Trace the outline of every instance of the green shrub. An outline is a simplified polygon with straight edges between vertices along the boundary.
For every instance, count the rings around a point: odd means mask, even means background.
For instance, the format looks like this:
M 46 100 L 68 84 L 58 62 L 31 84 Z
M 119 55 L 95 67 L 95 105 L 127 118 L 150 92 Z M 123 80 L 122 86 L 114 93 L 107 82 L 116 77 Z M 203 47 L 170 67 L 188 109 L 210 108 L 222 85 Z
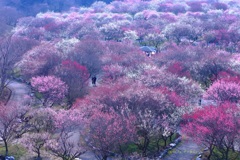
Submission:
M 25 148 L 22 146 L 18 144 L 14 145 L 10 145 L 9 148 L 9 155 L 12 156 L 17 160 L 19 160 L 22 156 L 26 155 L 26 151 L 27 152 Z M 5 155 L 5 150 L 4 146 L 1 146 L 0 149 L 0 153 L 1 155 Z

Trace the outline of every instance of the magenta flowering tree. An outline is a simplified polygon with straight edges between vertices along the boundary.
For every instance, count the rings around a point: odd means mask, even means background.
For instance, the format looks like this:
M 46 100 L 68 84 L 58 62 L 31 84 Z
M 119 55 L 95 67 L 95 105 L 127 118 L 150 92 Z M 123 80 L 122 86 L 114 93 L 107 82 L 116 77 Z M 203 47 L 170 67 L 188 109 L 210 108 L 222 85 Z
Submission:
M 171 73 L 178 75 L 180 77 L 185 77 L 183 76 L 188 77 L 190 77 L 190 73 L 187 69 L 182 62 L 176 61 L 177 62 L 173 62 L 168 66 L 167 71 L 169 71 Z
M 239 108 L 236 104 L 226 102 L 218 106 L 208 106 L 201 109 L 197 109 L 195 112 L 184 116 L 185 125 L 183 126 L 183 130 L 188 136 L 192 137 L 195 141 L 208 147 L 210 152 L 207 159 L 223 159 L 230 160 L 230 154 L 235 155 L 237 158 L 238 153 L 234 151 L 235 145 L 239 144 L 239 135 L 240 131 L 239 128 L 240 124 L 239 115 Z M 221 156 L 215 152 L 217 151 L 221 152 Z M 231 149 L 234 153 L 229 153 Z
M 68 92 L 67 97 L 70 104 L 72 104 L 76 98 L 81 97 L 86 93 L 87 87 L 88 86 L 87 83 L 90 77 L 89 71 L 88 71 L 87 67 L 84 66 L 75 61 L 67 60 L 63 60 L 61 66 L 60 65 L 57 69 L 56 67 L 56 74 L 58 74 L 61 78 L 68 86 Z
M 39 93 L 43 94 L 44 98 L 43 104 L 44 106 L 48 103 L 52 103 L 50 104 L 52 105 L 57 102 L 61 100 L 65 97 L 66 94 L 68 89 L 67 85 L 59 78 L 54 76 L 37 76 L 39 77 L 34 77 L 31 79 L 31 83 L 32 87 L 36 89 Z

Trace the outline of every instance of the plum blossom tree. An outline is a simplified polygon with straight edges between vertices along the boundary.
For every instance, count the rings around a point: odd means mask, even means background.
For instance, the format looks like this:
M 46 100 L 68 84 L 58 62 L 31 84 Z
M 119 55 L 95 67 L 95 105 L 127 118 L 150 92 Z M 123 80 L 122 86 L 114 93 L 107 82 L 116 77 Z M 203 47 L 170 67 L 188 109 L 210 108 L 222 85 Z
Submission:
M 211 62 L 209 59 L 209 61 L 198 64 L 194 67 L 193 67 L 191 71 L 192 77 L 194 79 L 198 81 L 202 86 L 207 88 L 208 87 L 215 81 L 219 78 L 219 73 L 227 69 L 227 64 L 222 63 L 218 63 L 221 61 L 215 62 Z M 225 61 L 227 61 L 226 59 Z
M 175 61 L 177 62 L 173 62 L 172 65 L 171 63 L 167 69 L 167 71 L 168 71 L 181 77 L 185 77 L 183 76 L 190 78 L 190 73 L 184 65 L 184 64 L 178 61 Z
M 45 76 L 51 73 L 54 67 L 59 64 L 61 63 L 61 57 L 59 52 L 55 47 L 53 43 L 45 42 L 41 42 L 41 43 L 30 50 L 24 54 L 22 58 L 18 64 L 21 71 L 24 77 L 29 78 L 33 77 L 34 76 Z
M 221 10 L 227 10 L 228 8 L 227 4 L 219 2 L 215 2 L 214 4 L 213 2 L 213 5 L 216 9 Z
M 165 38 L 162 34 L 149 34 L 144 37 L 142 42 L 141 43 L 145 45 L 152 46 L 154 46 L 157 50 L 158 51 L 160 50 L 160 46 L 163 44 L 166 39 Z
M 214 82 L 209 88 L 204 95 L 203 98 L 210 100 L 212 100 L 218 103 L 222 103 L 226 101 L 234 103 L 238 103 L 240 99 L 240 87 L 239 83 L 231 81 L 217 80 L 219 81 Z
M 26 115 L 24 119 L 26 121 L 27 125 L 27 132 L 20 141 L 26 148 L 37 154 L 37 159 L 41 159 L 41 153 L 44 148 L 45 147 L 46 147 L 47 142 L 50 138 L 50 134 L 54 134 L 55 129 L 54 128 L 54 118 L 56 114 L 56 112 L 51 108 L 41 108 L 37 109 L 31 109 Z
M 92 77 L 97 75 L 100 73 L 102 65 L 102 62 L 100 61 L 100 57 L 105 51 L 106 50 L 104 45 L 99 40 L 95 40 L 89 37 L 86 37 L 85 39 L 76 44 L 73 52 L 75 52 L 69 56 L 75 61 L 84 66 L 88 69 L 89 75 L 90 73 L 89 77 Z
M 192 12 L 202 12 L 203 10 L 203 5 L 201 1 L 198 2 L 197 0 L 196 2 L 194 1 L 192 2 L 188 2 L 187 5 L 191 8 L 189 10 Z
M 99 28 L 101 32 L 105 37 L 105 40 L 114 40 L 119 41 L 124 37 L 124 33 L 119 24 L 111 23 L 103 25 L 101 28 Z
M 179 44 L 182 40 L 184 38 L 188 39 L 190 41 L 196 41 L 198 37 L 196 29 L 194 28 L 189 24 L 187 24 L 183 22 L 178 22 L 176 23 L 172 23 L 166 26 L 164 30 L 163 29 L 163 33 L 168 40 L 176 42 L 176 44 Z
M 3 36 L 5 34 L 7 34 L 11 32 L 11 31 L 15 26 L 17 22 L 18 18 L 21 18 L 19 17 L 23 16 L 21 12 L 14 7 L 11 6 L 7 6 L 1 5 L 0 10 L 0 14 L 2 15 L 0 19 L 1 23 L 0 35 Z
M 41 160 L 41 151 L 46 144 L 49 139 L 50 135 L 48 133 L 44 132 L 42 133 L 34 133 L 26 134 L 24 138 L 23 139 L 22 141 L 21 139 L 22 144 L 28 149 L 32 151 L 37 154 L 37 155 L 36 159 Z
M 64 60 L 61 65 L 57 67 L 55 73 L 67 84 L 68 88 L 68 92 L 67 97 L 70 104 L 72 104 L 75 99 L 82 96 L 86 93 L 87 87 L 87 81 L 88 81 L 90 76 L 89 75 L 88 69 L 85 66 L 81 65 L 75 61 L 68 60 Z
M 26 114 L 28 110 L 28 107 L 19 106 L 15 104 L 13 104 L 9 106 L 7 106 L 2 103 L 0 105 L 0 137 L 4 143 L 5 151 L 5 155 L 8 156 L 9 149 L 8 147 L 9 143 L 26 129 L 24 126 L 24 123 L 21 123 L 21 122 L 23 118 Z
M 125 145 L 129 142 L 133 141 L 136 134 L 136 130 L 134 125 L 135 121 L 135 117 L 133 116 L 126 116 L 118 114 L 113 111 L 108 112 L 104 112 L 96 109 L 90 117 L 86 119 L 86 129 L 87 131 L 85 141 L 86 139 L 86 144 L 95 154 L 98 158 L 99 159 L 106 160 L 108 156 L 112 154 L 113 153 L 120 153 L 124 159 L 124 154 L 123 145 Z
M 74 48 L 74 46 L 80 41 L 76 38 L 71 38 L 69 39 L 63 39 L 55 44 L 56 49 L 59 51 L 60 55 L 61 58 L 66 59 L 69 55 L 70 54 L 73 52 Z
M 59 78 L 54 76 L 41 76 L 37 77 L 33 77 L 31 80 L 31 83 L 32 87 L 36 89 L 39 93 L 43 94 L 44 98 L 43 104 L 44 106 L 48 103 L 51 103 L 50 106 L 54 103 L 58 102 L 64 98 L 67 93 L 68 89 L 67 85 Z
M 62 158 L 62 160 L 73 160 L 78 157 L 85 152 L 85 150 L 80 141 L 79 134 L 78 134 L 82 127 L 82 121 L 83 121 L 81 113 L 77 110 L 59 110 L 55 116 L 54 117 L 54 124 L 55 134 L 51 136 L 49 141 L 47 142 L 46 146 L 47 150 L 49 150 L 51 154 L 57 157 Z
M 46 132 L 53 133 L 54 129 L 54 125 L 55 121 L 54 117 L 56 116 L 56 112 L 51 108 L 39 108 L 37 109 L 32 109 L 26 116 L 27 123 L 29 126 L 29 132 L 38 133 L 42 132 Z
M 198 109 L 194 112 L 190 114 L 184 116 L 185 125 L 183 125 L 183 130 L 186 134 L 190 136 L 197 142 L 204 145 L 209 148 L 210 152 L 208 159 L 214 158 L 219 159 L 224 159 L 228 160 L 231 159 L 230 156 L 231 149 L 236 156 L 237 154 L 234 149 L 238 138 L 239 138 L 239 127 L 240 123 L 239 118 L 239 108 L 236 104 L 227 102 L 217 106 L 208 106 L 201 109 Z M 221 153 L 220 155 L 216 153 L 217 149 Z
M 3 90 L 6 86 L 10 77 L 11 73 L 13 73 L 14 66 L 16 62 L 20 60 L 21 56 L 27 51 L 37 44 L 33 41 L 30 41 L 29 39 L 16 36 L 12 34 L 8 36 L 0 38 L 0 80 L 1 78 L 0 85 L 0 97 L 2 94 Z
M 14 26 L 16 25 L 17 21 L 17 19 L 21 17 L 23 15 L 21 15 L 22 13 L 17 10 L 17 9 L 13 7 L 5 6 L 6 7 L 1 7 L 0 10 L 1 16 L 2 14 L 1 18 L 1 22 L 9 26 L 15 27 Z
M 144 84 L 149 87 L 154 89 L 158 88 L 159 89 L 164 89 L 163 92 L 166 89 L 171 91 L 180 97 L 175 99 L 179 99 L 177 100 L 183 99 L 183 102 L 187 102 L 189 104 L 193 103 L 202 95 L 203 91 L 200 86 L 200 85 L 196 83 L 190 79 L 183 77 L 181 78 L 175 75 L 170 73 L 163 69 L 156 68 L 152 68 L 146 69 L 144 73 L 139 76 L 139 80 Z

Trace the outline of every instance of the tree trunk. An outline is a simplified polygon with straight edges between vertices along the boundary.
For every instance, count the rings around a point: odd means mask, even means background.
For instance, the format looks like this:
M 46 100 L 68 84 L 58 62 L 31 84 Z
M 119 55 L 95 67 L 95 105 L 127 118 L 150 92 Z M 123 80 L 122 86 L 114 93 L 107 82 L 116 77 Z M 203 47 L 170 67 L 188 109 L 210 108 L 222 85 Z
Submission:
M 0 80 L 1 78 L 0 91 L 0 96 L 2 96 L 3 91 L 5 87 L 7 79 L 7 75 L 5 66 L 2 66 L 1 71 Z
M 2 97 L 3 91 L 5 86 L 4 81 L 5 80 L 1 80 L 4 78 L 1 79 L 0 92 L 0 97 Z
M 160 150 L 160 143 L 159 145 L 161 138 L 158 138 L 156 142 L 157 150 L 158 153 Z
M 167 145 L 167 137 L 163 136 L 162 135 L 162 139 L 164 140 L 164 147 L 168 146 Z
M 213 153 L 214 147 L 212 143 L 209 148 L 210 153 L 209 154 L 207 158 L 209 160 L 210 160 L 211 157 Z
M 8 144 L 6 140 L 7 139 L 3 139 L 5 147 L 5 156 L 8 156 Z
M 122 145 L 119 145 L 119 149 L 121 154 L 122 159 L 124 159 L 125 155 L 123 150 L 121 146 Z
M 38 149 L 37 154 L 38 159 L 40 159 L 41 155 L 40 157 L 40 149 Z
M 229 157 L 229 147 L 227 147 L 226 154 L 226 160 L 230 159 L 229 158 L 228 155 Z
M 147 155 L 147 149 L 149 145 L 149 141 L 148 137 L 145 137 L 144 140 L 143 150 L 142 153 L 143 157 L 146 157 Z
M 102 160 L 107 160 L 107 157 L 109 156 L 105 155 L 102 157 Z
M 170 134 L 170 142 L 172 142 L 172 137 L 174 134 L 172 131 Z

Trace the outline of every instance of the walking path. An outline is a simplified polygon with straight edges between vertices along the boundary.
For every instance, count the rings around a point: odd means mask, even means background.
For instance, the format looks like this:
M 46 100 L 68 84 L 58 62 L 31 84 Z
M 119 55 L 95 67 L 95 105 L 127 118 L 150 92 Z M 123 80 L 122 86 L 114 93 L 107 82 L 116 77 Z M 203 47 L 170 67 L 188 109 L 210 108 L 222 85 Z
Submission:
M 12 94 L 8 102 L 8 105 L 15 104 L 20 105 L 18 106 L 23 106 L 29 104 L 31 99 L 29 96 L 30 91 L 30 87 L 27 85 L 23 83 L 18 82 L 13 80 L 14 81 L 12 81 L 8 84 L 8 88 L 11 89 L 12 93 Z
M 194 157 L 201 151 L 201 147 L 191 140 L 191 138 L 183 136 L 182 142 L 175 148 L 172 150 L 168 152 L 168 155 L 162 160 L 194 160 Z

